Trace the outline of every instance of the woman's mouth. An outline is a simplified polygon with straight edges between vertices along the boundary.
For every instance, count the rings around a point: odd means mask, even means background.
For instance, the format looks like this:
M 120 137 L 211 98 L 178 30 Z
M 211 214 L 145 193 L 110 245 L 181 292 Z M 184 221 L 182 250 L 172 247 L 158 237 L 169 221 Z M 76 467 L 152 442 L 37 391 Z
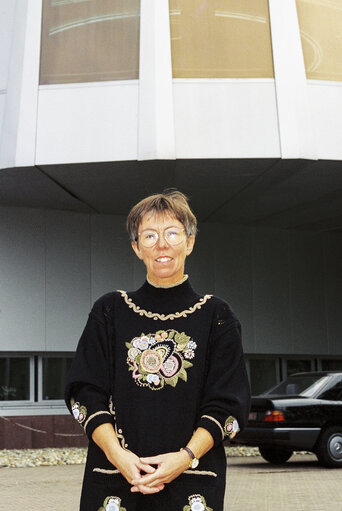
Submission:
M 154 260 L 159 263 L 167 263 L 173 260 L 171 259 L 173 258 L 166 256 L 161 256 L 163 257 L 158 257 L 158 258 Z

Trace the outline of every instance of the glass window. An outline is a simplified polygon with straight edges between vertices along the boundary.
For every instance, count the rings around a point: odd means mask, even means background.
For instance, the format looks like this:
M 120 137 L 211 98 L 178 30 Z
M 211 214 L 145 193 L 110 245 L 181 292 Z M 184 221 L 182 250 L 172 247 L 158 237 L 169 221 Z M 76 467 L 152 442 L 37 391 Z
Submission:
M 318 390 L 325 386 L 326 382 L 328 381 L 329 377 L 313 376 L 290 376 L 284 381 L 275 387 L 269 390 L 265 395 L 280 396 L 295 395 L 299 395 L 307 397 L 311 397 L 316 394 Z
M 40 72 L 40 84 L 50 84 L 132 79 L 138 78 L 139 56 L 140 0 L 43 0 L 42 32 Z
M 342 359 L 321 359 L 321 366 L 323 371 L 333 371 L 337 370 L 338 371 L 342 371 Z
M 30 357 L 0 357 L 0 401 L 11 401 L 30 400 Z
M 342 4 L 341 0 L 297 0 L 297 9 L 300 28 L 303 52 L 307 78 L 312 79 L 323 80 L 342 81 L 342 39 L 341 35 L 342 17 Z
M 43 367 L 43 381 L 42 396 L 43 400 L 49 400 L 64 399 L 64 393 L 66 378 L 72 363 L 72 357 L 43 357 L 42 361 Z
M 273 67 L 268 5 L 267 0 L 205 0 L 170 0 L 170 21 L 173 74 L 174 78 L 229 78 L 274 77 Z
M 276 359 L 249 359 L 250 383 L 251 387 L 252 395 L 257 395 L 262 393 L 274 386 L 277 382 Z
M 320 395 L 320 399 L 332 400 L 334 401 L 341 400 L 342 396 L 342 381 L 337 382 L 332 388 L 330 388 L 324 392 Z
M 290 359 L 286 361 L 287 371 L 287 376 L 288 376 L 295 373 L 304 372 L 308 372 L 312 370 L 311 367 L 311 360 L 302 360 Z

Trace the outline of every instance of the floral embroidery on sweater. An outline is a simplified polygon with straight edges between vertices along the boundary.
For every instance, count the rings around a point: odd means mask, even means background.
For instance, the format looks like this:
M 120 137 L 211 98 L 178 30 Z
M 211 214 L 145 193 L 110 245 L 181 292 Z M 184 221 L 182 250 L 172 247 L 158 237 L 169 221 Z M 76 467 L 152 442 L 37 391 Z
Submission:
M 108 496 L 104 501 L 102 506 L 97 510 L 100 511 L 126 511 L 126 508 L 122 507 L 121 504 L 121 500 L 119 497 L 113 496 Z
M 202 495 L 198 494 L 195 494 L 188 497 L 189 505 L 187 505 L 183 507 L 183 511 L 213 511 L 213 509 L 207 506 L 205 499 Z
M 75 419 L 76 420 L 80 423 L 82 423 L 85 419 L 87 415 L 87 408 L 79 403 L 80 402 L 75 402 L 73 398 L 71 400 L 71 407 L 72 413 Z
M 192 339 L 183 332 L 180 333 L 173 329 L 165 330 L 161 330 L 153 334 L 142 334 L 131 341 L 126 343 L 128 350 L 127 362 L 132 373 L 132 377 L 136 384 L 140 386 L 146 386 L 153 390 L 160 390 L 166 385 L 176 386 L 179 379 L 187 381 L 187 369 L 194 365 L 190 362 L 195 356 L 195 351 L 198 345 Z

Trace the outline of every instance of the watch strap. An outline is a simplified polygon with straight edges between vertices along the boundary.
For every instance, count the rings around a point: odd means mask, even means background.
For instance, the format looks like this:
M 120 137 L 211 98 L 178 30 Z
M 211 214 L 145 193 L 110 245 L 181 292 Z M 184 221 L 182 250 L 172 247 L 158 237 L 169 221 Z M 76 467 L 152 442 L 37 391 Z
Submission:
M 195 459 L 195 456 L 191 449 L 188 447 L 184 447 L 183 450 L 185 450 L 188 454 L 190 456 L 191 460 Z

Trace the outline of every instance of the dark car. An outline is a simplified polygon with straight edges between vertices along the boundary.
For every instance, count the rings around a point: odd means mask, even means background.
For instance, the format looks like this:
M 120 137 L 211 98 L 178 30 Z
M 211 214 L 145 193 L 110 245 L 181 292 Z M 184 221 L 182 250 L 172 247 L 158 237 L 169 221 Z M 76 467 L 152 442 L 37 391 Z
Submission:
M 299 373 L 291 375 L 287 379 L 263 394 L 253 398 L 247 428 L 234 439 L 234 443 L 259 447 L 260 452 L 264 459 L 273 464 L 285 463 L 290 457 L 294 450 L 306 450 L 315 453 L 320 464 L 329 467 L 342 467 L 342 372 L 328 371 Z

